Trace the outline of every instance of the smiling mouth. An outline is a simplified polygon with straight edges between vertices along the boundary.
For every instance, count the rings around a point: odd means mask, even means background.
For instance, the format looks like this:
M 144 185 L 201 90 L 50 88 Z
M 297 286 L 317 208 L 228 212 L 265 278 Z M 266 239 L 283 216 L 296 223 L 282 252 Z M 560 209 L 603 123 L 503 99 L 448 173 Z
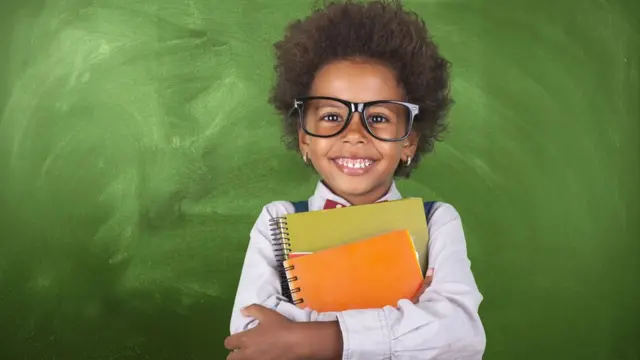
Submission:
M 361 175 L 369 171 L 376 161 L 374 160 L 363 158 L 336 158 L 332 160 L 342 172 L 349 175 Z

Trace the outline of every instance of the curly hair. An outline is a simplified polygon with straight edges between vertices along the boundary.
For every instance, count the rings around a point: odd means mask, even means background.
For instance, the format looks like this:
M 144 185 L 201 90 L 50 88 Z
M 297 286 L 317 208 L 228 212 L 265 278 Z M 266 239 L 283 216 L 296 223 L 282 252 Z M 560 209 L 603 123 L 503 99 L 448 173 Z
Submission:
M 298 149 L 298 121 L 289 117 L 294 98 L 307 95 L 314 80 L 315 75 L 320 68 L 336 60 L 363 59 L 384 64 L 394 71 L 407 96 L 407 100 L 420 106 L 420 113 L 415 117 L 413 130 L 420 134 L 415 155 L 409 166 L 399 166 L 393 175 L 407 177 L 426 153 L 433 151 L 435 142 L 441 140 L 440 136 L 446 129 L 446 115 L 453 102 L 450 96 L 449 81 L 450 63 L 440 55 L 437 47 L 432 40 L 423 20 L 414 12 L 405 10 L 399 0 L 380 0 L 362 3 L 347 0 L 342 2 L 333 1 L 316 8 L 307 18 L 294 21 L 287 26 L 283 39 L 274 44 L 276 59 L 275 67 L 276 81 L 268 100 L 282 116 L 284 129 L 283 139 L 289 149 Z

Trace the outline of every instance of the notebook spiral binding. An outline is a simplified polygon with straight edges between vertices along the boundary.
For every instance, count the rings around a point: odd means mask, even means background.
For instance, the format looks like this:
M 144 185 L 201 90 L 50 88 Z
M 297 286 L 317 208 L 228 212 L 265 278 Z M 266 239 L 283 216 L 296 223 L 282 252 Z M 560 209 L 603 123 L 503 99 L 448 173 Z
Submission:
M 292 294 L 294 291 L 290 290 L 289 281 L 286 274 L 289 268 L 285 269 L 283 263 L 287 259 L 290 252 L 290 240 L 285 217 L 276 217 L 271 219 L 270 220 L 270 230 L 273 248 L 276 260 L 281 286 L 281 291 L 283 296 L 293 303 Z
M 302 290 L 298 287 L 294 288 L 291 287 L 293 286 L 288 285 L 290 289 L 289 294 L 291 295 L 294 293 L 300 292 Z M 285 279 L 289 285 L 298 280 L 298 276 L 294 276 L 290 278 Z M 300 298 L 301 299 L 297 299 L 293 300 L 292 298 L 292 303 L 296 305 L 304 302 L 304 299 Z M 283 269 L 286 271 L 289 271 L 295 269 L 295 266 L 292 265 Z

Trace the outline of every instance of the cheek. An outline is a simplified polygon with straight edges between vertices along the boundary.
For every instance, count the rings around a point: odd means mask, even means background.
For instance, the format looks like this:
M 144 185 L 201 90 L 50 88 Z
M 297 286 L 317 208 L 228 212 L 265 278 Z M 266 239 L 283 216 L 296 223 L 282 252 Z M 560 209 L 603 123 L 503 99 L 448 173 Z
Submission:
M 399 161 L 402 155 L 402 151 L 403 147 L 398 143 L 382 143 L 377 146 L 378 150 L 385 160 L 393 162 Z
M 309 141 L 309 145 L 308 149 L 311 154 L 314 155 L 322 157 L 326 156 L 329 152 L 333 145 L 333 142 L 329 139 L 314 138 Z

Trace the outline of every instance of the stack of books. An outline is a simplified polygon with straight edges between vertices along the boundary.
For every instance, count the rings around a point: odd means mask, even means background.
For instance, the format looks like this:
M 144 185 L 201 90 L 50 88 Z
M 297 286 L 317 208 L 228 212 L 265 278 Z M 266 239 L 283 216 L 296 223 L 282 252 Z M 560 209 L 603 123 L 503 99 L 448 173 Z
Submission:
M 290 214 L 272 220 L 272 238 L 280 268 L 282 284 L 286 297 L 300 308 L 308 308 L 321 312 L 328 312 L 396 306 L 399 299 L 411 299 L 421 286 L 427 263 L 427 246 L 429 238 L 423 200 L 419 198 L 409 198 L 372 204 Z

